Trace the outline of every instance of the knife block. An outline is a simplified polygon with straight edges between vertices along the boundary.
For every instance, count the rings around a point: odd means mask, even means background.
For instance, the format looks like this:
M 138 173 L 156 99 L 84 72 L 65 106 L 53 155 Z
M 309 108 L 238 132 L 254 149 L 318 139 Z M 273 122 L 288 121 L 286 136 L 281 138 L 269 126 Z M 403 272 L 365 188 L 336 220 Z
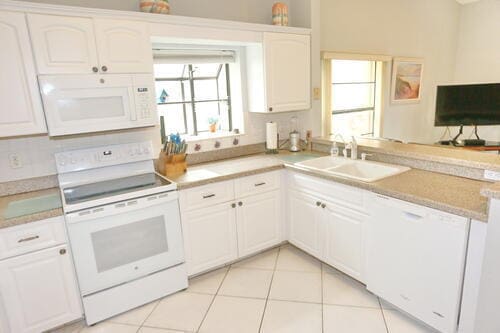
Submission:
M 187 164 L 186 160 L 187 154 L 180 154 L 168 155 L 164 152 L 160 152 L 158 167 L 158 171 L 163 175 L 168 177 L 169 176 L 175 176 L 183 174 L 187 171 Z

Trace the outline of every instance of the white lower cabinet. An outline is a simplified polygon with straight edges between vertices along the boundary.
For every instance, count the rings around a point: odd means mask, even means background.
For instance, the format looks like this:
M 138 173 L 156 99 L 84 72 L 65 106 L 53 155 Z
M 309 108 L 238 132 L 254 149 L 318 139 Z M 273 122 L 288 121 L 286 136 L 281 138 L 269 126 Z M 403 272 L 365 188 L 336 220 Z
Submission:
M 180 198 L 181 216 L 188 273 L 191 276 L 206 271 L 279 244 L 283 239 L 282 193 L 279 186 L 281 174 L 277 172 L 270 172 L 228 181 L 206 185 L 181 191 Z
M 289 212 L 289 241 L 299 248 L 358 280 L 363 281 L 364 277 L 364 225 L 365 215 L 347 208 L 333 201 L 326 200 L 322 194 L 314 195 L 294 190 L 290 190 L 288 198 Z
M 0 261 L 0 293 L 3 310 L 7 318 L 7 328 L 3 328 L 6 332 L 17 333 L 38 333 L 61 325 L 82 317 L 79 293 L 77 288 L 71 256 L 67 244 L 55 247 Z
M 469 223 L 466 218 L 461 217 L 378 195 L 372 194 L 370 202 L 371 219 L 369 226 L 367 248 L 367 271 L 366 275 L 367 289 L 438 330 L 447 333 L 456 332 L 462 289 Z
M 236 217 L 234 203 L 224 203 L 214 206 L 195 210 L 182 214 L 182 221 L 186 259 L 188 274 L 191 275 L 216 267 L 237 258 L 238 254 L 237 240 Z
M 290 191 L 288 204 L 289 210 L 289 242 L 308 253 L 316 257 L 321 257 L 322 245 L 322 239 L 323 235 L 322 228 L 323 213 L 320 209 L 321 204 L 320 199 L 311 195 L 295 191 Z
M 325 228 L 324 232 L 325 242 L 323 254 L 323 261 L 358 280 L 364 282 L 365 240 L 365 222 L 366 216 L 355 211 L 343 207 L 332 202 L 323 202 L 322 208 L 324 204 L 324 224 Z
M 282 225 L 278 222 L 282 220 L 281 205 L 281 197 L 279 189 L 274 191 L 249 197 L 239 200 L 237 211 L 238 251 L 240 257 L 250 255 L 264 249 L 268 248 L 281 242 L 282 234 Z

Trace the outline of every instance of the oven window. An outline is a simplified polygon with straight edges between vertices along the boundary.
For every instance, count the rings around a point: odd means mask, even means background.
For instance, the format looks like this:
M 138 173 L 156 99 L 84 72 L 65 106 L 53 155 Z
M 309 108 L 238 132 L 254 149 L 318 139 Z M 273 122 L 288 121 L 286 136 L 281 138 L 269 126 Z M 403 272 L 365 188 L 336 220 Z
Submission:
M 98 274 L 99 273 L 136 262 L 168 251 L 167 234 L 163 215 L 140 221 L 95 232 L 91 234 L 92 242 Z
M 123 103 L 123 98 L 119 95 L 114 97 L 71 98 L 61 99 L 57 100 L 57 105 L 59 112 L 62 121 L 76 121 L 92 119 L 111 118 L 125 117 L 125 109 Z

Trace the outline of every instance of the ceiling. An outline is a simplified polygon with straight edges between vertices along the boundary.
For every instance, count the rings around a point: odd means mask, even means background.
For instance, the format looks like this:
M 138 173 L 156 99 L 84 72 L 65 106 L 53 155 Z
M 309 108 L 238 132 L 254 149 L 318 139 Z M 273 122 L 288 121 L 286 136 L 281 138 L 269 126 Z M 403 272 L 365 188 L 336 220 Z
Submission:
M 480 0 L 455 0 L 459 3 L 462 4 L 466 4 L 476 2 Z

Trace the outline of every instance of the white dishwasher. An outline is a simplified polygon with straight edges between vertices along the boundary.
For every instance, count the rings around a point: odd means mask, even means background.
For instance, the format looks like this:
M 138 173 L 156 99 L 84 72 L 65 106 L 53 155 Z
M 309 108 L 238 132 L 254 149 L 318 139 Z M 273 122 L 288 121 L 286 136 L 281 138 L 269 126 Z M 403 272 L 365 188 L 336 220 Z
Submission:
M 456 332 L 459 313 L 469 226 L 469 219 L 379 195 L 373 194 L 372 200 L 368 200 L 371 214 L 368 225 L 367 242 L 367 266 L 366 277 L 367 287 L 370 291 L 441 332 Z

